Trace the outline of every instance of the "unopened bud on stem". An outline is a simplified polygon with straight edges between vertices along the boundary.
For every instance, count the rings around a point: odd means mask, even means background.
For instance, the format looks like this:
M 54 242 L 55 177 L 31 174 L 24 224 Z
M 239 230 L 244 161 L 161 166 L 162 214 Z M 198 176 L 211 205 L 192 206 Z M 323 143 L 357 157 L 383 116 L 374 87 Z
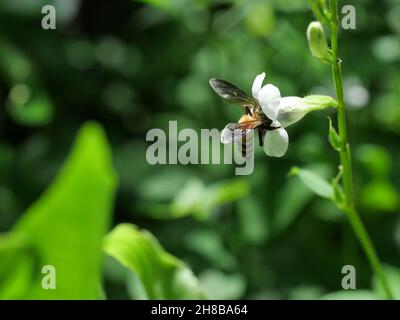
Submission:
M 307 29 L 307 36 L 309 47 L 311 52 L 314 57 L 322 62 L 331 64 L 333 61 L 332 53 L 328 46 L 324 30 L 320 22 L 315 21 L 310 23 Z

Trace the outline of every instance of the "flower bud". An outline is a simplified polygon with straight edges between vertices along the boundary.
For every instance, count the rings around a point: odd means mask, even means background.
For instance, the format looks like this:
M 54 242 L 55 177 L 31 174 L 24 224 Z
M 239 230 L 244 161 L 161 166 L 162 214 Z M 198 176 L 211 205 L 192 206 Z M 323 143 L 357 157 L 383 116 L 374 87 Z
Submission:
M 333 98 L 331 96 L 321 95 L 308 95 L 303 98 L 304 102 L 310 105 L 313 105 L 315 109 L 316 108 L 320 110 L 320 109 L 324 109 L 330 107 L 336 107 L 337 105 L 337 101 Z
M 337 107 L 337 101 L 331 97 L 320 95 L 312 95 L 302 98 L 293 96 L 291 97 L 285 97 L 281 98 L 280 105 L 278 111 L 278 115 L 277 120 L 284 128 L 300 120 L 309 112 L 317 110 L 321 110 L 330 107 Z
M 309 47 L 311 52 L 314 57 L 322 62 L 327 63 L 332 63 L 333 61 L 332 54 L 328 46 L 325 35 L 324 30 L 320 22 L 315 21 L 310 23 L 307 29 L 307 36 Z

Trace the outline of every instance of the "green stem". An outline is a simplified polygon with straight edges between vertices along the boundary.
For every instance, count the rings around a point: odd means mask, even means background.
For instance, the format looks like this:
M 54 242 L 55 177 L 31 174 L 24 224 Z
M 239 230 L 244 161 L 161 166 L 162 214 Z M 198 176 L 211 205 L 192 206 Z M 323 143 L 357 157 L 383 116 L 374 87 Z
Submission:
M 369 262 L 382 285 L 388 299 L 393 299 L 393 295 L 372 242 L 364 225 L 359 215 L 355 209 L 354 203 L 353 184 L 350 145 L 348 141 L 346 122 L 345 103 L 344 99 L 343 86 L 341 67 L 341 61 L 338 55 L 338 42 L 337 38 L 338 20 L 338 0 L 330 0 L 331 20 L 331 48 L 334 60 L 332 67 L 333 78 L 338 102 L 337 110 L 338 114 L 338 128 L 339 134 L 342 140 L 342 146 L 340 152 L 340 159 L 343 170 L 343 187 L 346 197 L 345 212 L 352 227 L 366 255 Z

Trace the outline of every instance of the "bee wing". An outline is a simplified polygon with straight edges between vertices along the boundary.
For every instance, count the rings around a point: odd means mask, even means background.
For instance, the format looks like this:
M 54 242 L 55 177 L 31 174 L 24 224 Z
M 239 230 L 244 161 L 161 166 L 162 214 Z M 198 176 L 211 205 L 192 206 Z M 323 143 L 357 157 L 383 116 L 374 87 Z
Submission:
M 261 121 L 257 120 L 251 120 L 253 121 L 249 121 L 241 123 L 229 123 L 223 130 L 221 134 L 221 143 L 226 144 L 231 143 L 247 135 L 255 128 L 261 124 Z
M 209 80 L 209 83 L 213 90 L 221 97 L 231 102 L 233 102 L 250 105 L 249 104 L 254 104 L 254 100 L 253 98 L 248 96 L 245 92 L 238 88 L 234 85 L 224 80 L 213 78 Z

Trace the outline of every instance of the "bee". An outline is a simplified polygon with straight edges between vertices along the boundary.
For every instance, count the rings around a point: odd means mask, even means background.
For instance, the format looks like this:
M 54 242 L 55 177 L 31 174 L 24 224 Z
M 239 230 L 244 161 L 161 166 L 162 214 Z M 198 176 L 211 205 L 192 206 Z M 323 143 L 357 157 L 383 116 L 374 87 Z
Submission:
M 248 156 L 251 151 L 252 144 L 247 140 L 252 140 L 253 136 L 252 135 L 254 129 L 258 130 L 259 145 L 263 146 L 264 137 L 267 131 L 280 128 L 273 126 L 273 121 L 266 116 L 262 110 L 257 100 L 252 97 L 248 96 L 245 92 L 234 85 L 224 80 L 213 78 L 209 80 L 210 85 L 217 95 L 228 101 L 242 105 L 245 114 L 241 116 L 237 123 L 229 123 L 224 129 L 221 134 L 221 142 L 225 144 L 231 143 L 235 141 L 241 142 L 242 146 L 242 156 Z

